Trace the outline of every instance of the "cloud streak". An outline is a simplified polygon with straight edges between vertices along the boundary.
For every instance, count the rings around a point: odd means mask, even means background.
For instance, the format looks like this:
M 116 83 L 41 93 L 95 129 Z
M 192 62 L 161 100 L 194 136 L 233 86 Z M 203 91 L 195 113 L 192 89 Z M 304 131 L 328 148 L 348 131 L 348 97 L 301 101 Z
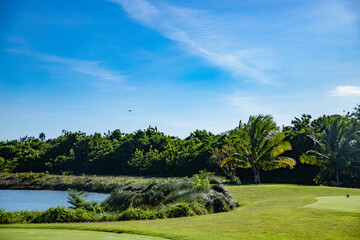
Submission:
M 299 5 L 295 3 L 287 11 L 271 10 L 271 14 L 253 15 L 252 11 L 247 11 L 241 8 L 222 11 L 210 11 L 178 7 L 162 1 L 135 0 L 131 1 L 123 0 L 108 0 L 120 5 L 132 19 L 148 28 L 155 30 L 163 36 L 176 42 L 186 51 L 192 55 L 198 56 L 215 66 L 228 72 L 239 79 L 254 81 L 258 83 L 272 84 L 276 83 L 274 72 L 282 68 L 287 68 L 289 64 L 293 65 L 302 57 L 312 49 L 323 45 L 323 34 L 329 34 L 339 31 L 347 31 L 357 34 L 357 23 L 359 16 L 351 5 L 337 0 L 313 2 L 309 1 Z M 298 45 L 304 42 L 308 45 Z
M 15 49 L 9 49 L 5 50 L 14 54 L 24 55 L 32 57 L 40 61 L 50 63 L 55 63 L 68 70 L 89 76 L 90 76 L 99 81 L 103 83 L 121 83 L 125 88 L 125 80 L 124 76 L 117 72 L 112 70 L 107 69 L 101 66 L 101 62 L 97 61 L 80 60 L 78 59 L 60 57 L 55 55 L 48 54 L 31 51 L 27 51 Z
M 199 56 L 208 62 L 229 72 L 235 76 L 250 79 L 262 83 L 270 83 L 271 79 L 266 75 L 265 70 L 274 68 L 274 64 L 264 64 L 264 62 L 271 62 L 272 60 L 264 61 L 265 56 L 270 54 L 267 50 L 259 48 L 253 49 L 240 46 L 240 36 L 233 36 L 235 22 L 230 16 L 217 15 L 211 12 L 177 7 L 167 4 L 159 4 L 155 6 L 144 0 L 129 1 L 123 0 L 110 0 L 121 5 L 126 12 L 136 21 L 147 27 L 155 30 L 165 37 L 177 42 L 190 54 Z

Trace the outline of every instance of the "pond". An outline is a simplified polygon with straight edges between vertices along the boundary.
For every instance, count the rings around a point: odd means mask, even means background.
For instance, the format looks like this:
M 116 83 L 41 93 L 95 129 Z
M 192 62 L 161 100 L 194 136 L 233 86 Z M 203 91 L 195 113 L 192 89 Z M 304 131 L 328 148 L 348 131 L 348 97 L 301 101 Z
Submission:
M 40 211 L 44 211 L 51 207 L 55 207 L 60 206 L 69 207 L 70 205 L 67 201 L 67 191 L 38 190 L 0 190 L 0 209 L 7 211 L 25 210 L 32 211 L 38 210 Z M 88 197 L 85 198 L 86 201 L 95 201 L 100 202 L 106 199 L 110 194 L 96 193 L 89 193 Z

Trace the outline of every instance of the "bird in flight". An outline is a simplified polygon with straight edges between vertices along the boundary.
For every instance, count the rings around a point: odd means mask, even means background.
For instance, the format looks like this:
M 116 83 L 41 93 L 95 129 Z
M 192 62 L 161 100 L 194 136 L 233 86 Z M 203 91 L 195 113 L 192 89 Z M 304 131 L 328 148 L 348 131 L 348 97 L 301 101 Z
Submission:
M 131 112 L 132 112 L 132 109 L 129 109 L 126 111 Z

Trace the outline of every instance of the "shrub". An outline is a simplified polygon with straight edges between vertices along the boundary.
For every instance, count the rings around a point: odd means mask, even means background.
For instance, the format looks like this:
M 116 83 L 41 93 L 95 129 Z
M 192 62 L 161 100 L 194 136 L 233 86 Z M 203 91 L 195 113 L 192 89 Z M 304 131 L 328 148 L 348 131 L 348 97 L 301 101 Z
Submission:
M 31 222 L 37 217 L 41 214 L 41 212 L 35 211 L 24 211 L 6 212 L 0 209 L 0 223 L 2 224 L 21 223 L 29 223 Z
M 189 204 L 189 205 L 193 212 L 197 215 L 204 215 L 208 213 L 208 212 L 204 203 L 201 203 L 197 201 L 194 201 Z
M 208 177 L 210 184 L 223 184 L 227 182 L 227 179 L 225 177 L 219 176 L 210 176 L 212 177 Z
M 207 172 L 206 170 L 201 170 L 198 174 L 194 174 L 191 179 L 192 180 L 192 184 L 193 188 L 204 189 L 209 189 L 211 185 L 210 184 L 209 178 L 214 176 L 214 173 Z
M 113 191 L 109 197 L 101 204 L 103 208 L 108 211 L 123 211 L 131 206 L 135 207 L 140 207 L 146 209 L 152 209 L 157 206 L 164 205 L 181 201 L 188 201 L 193 199 L 190 195 L 199 191 L 192 189 L 192 185 L 190 181 L 186 180 L 167 180 L 169 181 L 158 182 L 154 182 L 150 184 L 144 186 L 134 187 L 128 187 L 121 189 Z
M 179 203 L 171 206 L 166 210 L 166 214 L 168 218 L 174 218 L 181 217 L 194 216 L 195 214 L 187 204 L 183 203 Z
M 240 185 L 241 183 L 241 181 L 239 177 L 232 175 L 231 174 L 230 180 L 229 178 L 228 184 Z
M 212 199 L 212 201 L 208 202 L 208 208 L 210 208 L 216 213 L 221 212 L 225 212 L 230 211 L 230 206 L 226 203 L 225 199 L 221 196 L 217 196 L 216 198 Z
M 148 211 L 138 208 L 134 208 L 130 207 L 119 215 L 118 220 L 141 220 L 150 219 L 151 217 L 151 213 Z
M 104 211 L 101 207 L 99 203 L 94 201 L 88 202 L 85 201 L 84 198 L 85 197 L 89 194 L 88 193 L 81 191 L 80 192 L 75 189 L 69 189 L 68 192 L 68 204 L 69 202 L 72 206 L 69 208 L 74 209 L 82 209 L 88 211 L 92 211 L 96 213 L 104 213 Z
M 238 203 L 232 199 L 230 194 L 223 185 L 219 184 L 213 185 L 209 188 L 193 188 L 193 184 L 191 180 L 187 179 L 181 180 L 174 180 L 162 182 L 155 182 L 145 186 L 139 187 L 128 187 L 111 192 L 113 193 L 102 204 L 103 208 L 108 211 L 115 211 L 119 212 L 124 211 L 130 207 L 139 208 L 146 210 L 154 210 L 162 208 L 170 204 L 183 203 L 188 203 L 196 214 L 205 214 L 209 211 L 213 211 L 217 212 L 224 211 L 228 211 L 239 205 Z
M 96 221 L 101 220 L 99 216 L 93 212 L 85 211 L 87 210 L 79 209 L 69 210 L 64 207 L 60 207 L 54 208 L 53 207 L 43 212 L 32 221 L 32 222 L 37 223 L 54 223 L 75 222 L 83 222 Z

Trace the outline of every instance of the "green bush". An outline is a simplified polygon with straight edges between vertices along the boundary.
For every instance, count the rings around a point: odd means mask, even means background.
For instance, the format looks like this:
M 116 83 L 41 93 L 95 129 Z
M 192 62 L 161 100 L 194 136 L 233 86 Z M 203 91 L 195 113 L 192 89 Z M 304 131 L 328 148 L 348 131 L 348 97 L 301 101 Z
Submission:
M 166 214 L 168 218 L 174 218 L 181 217 L 194 216 L 195 214 L 187 204 L 183 203 L 180 203 L 173 205 L 169 207 L 166 211 Z
M 34 219 L 38 217 L 41 213 L 42 212 L 36 211 L 24 211 L 6 212 L 0 209 L 0 223 L 3 224 L 22 223 L 28 223 L 33 222 Z
M 107 211 L 123 211 L 132 206 L 136 208 L 139 207 L 146 209 L 152 209 L 155 207 L 172 203 L 179 201 L 188 201 L 188 199 L 192 200 L 193 198 L 189 196 L 199 191 L 192 188 L 192 183 L 188 180 L 170 180 L 166 181 L 158 182 L 149 183 L 151 184 L 135 187 L 128 186 L 124 188 L 113 191 L 109 197 L 102 203 L 102 207 Z
M 226 177 L 220 176 L 210 176 L 212 177 L 208 177 L 208 179 L 211 185 L 212 184 L 223 184 L 227 183 L 228 179 L 227 181 Z
M 153 219 L 152 214 L 150 211 L 145 210 L 138 208 L 133 208 L 131 207 L 121 213 L 118 217 L 117 220 L 138 220 Z
M 214 176 L 214 173 L 207 172 L 206 170 L 201 170 L 198 174 L 194 174 L 191 179 L 192 180 L 192 184 L 193 188 L 202 189 L 208 189 L 211 187 L 209 179 L 210 178 Z
M 230 211 L 230 207 L 229 206 L 226 202 L 224 198 L 221 196 L 217 196 L 217 197 L 208 203 L 208 207 L 214 209 L 212 210 L 216 213 L 221 212 L 225 212 Z
M 228 183 L 228 184 L 239 185 L 241 184 L 241 181 L 239 177 L 232 175 L 229 180 Z
M 206 207 L 204 203 L 201 203 L 197 201 L 194 201 L 189 204 L 189 205 L 193 212 L 197 215 L 204 215 L 208 213 L 208 209 L 207 211 Z
M 55 208 L 50 208 L 47 210 L 43 212 L 32 221 L 32 222 L 37 223 L 54 223 L 75 222 L 84 222 L 97 221 L 101 219 L 96 213 L 80 209 L 69 210 L 64 207 L 59 207 Z
M 115 211 L 119 212 L 124 211 L 130 207 L 139 208 L 146 210 L 156 210 L 161 208 L 170 204 L 183 203 L 188 203 L 194 205 L 194 212 L 202 214 L 206 214 L 208 210 L 217 212 L 224 211 L 228 211 L 233 208 L 239 206 L 237 202 L 233 200 L 231 196 L 224 186 L 220 184 L 213 185 L 208 188 L 198 187 L 194 188 L 192 180 L 186 179 L 181 180 L 172 180 L 160 182 L 155 182 L 147 185 L 135 187 L 128 187 L 111 192 L 113 193 L 101 204 L 105 211 Z M 193 203 L 198 201 L 198 206 Z

